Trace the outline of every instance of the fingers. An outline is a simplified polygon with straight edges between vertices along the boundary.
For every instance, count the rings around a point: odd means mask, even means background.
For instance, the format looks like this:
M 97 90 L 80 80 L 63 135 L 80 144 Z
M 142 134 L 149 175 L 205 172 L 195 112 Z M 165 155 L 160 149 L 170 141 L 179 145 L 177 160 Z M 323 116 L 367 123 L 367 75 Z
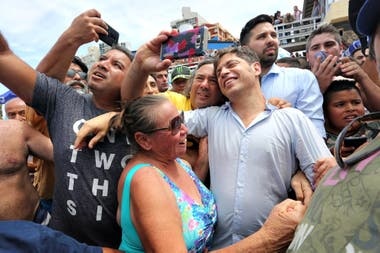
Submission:
M 83 13 L 89 16 L 98 17 L 100 18 L 101 16 L 100 12 L 99 12 L 95 9 L 90 9 L 85 12 Z
M 309 186 L 303 189 L 303 195 L 304 197 L 302 203 L 307 207 L 309 204 L 313 194 L 313 191 L 310 184 L 309 185 Z
M 334 157 L 329 157 L 325 158 L 322 158 L 316 161 L 313 170 L 315 174 L 314 177 L 315 182 L 315 186 L 317 186 L 328 171 L 332 168 L 336 166 L 336 162 Z
M 89 130 L 84 124 L 77 134 L 77 136 L 74 142 L 74 148 L 80 148 L 84 146 L 84 143 L 86 143 L 86 137 L 92 132 L 89 132 Z
M 91 150 L 95 145 L 95 144 L 102 140 L 104 136 L 107 133 L 102 133 L 100 130 L 99 132 L 89 140 L 88 146 Z

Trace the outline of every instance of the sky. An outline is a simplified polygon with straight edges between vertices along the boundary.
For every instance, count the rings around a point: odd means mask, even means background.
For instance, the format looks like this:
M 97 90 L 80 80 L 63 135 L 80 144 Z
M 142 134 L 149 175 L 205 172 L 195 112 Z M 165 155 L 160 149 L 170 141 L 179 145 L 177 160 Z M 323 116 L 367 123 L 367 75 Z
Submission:
M 218 23 L 238 39 L 241 29 L 247 21 L 255 16 L 263 13 L 273 15 L 278 9 L 284 14 L 293 10 L 293 6 L 297 5 L 302 11 L 303 0 L 258 0 L 254 1 L 240 0 L 227 1 L 223 0 L 169 0 L 165 1 L 159 0 L 77 0 L 73 1 L 61 0 L 14 0 L 1 3 L 0 14 L 0 30 L 7 40 L 12 50 L 27 63 L 34 68 L 53 45 L 65 29 L 69 27 L 73 19 L 85 11 L 93 8 L 99 11 L 103 19 L 120 33 L 119 42 L 127 42 L 131 50 L 136 50 L 139 46 L 153 38 L 162 30 L 170 30 L 170 22 L 182 18 L 182 7 L 190 7 L 192 12 L 196 12 L 210 23 Z M 87 52 L 87 48 L 96 42 L 83 45 L 76 54 L 83 57 Z M 0 85 L 0 95 L 6 89 Z

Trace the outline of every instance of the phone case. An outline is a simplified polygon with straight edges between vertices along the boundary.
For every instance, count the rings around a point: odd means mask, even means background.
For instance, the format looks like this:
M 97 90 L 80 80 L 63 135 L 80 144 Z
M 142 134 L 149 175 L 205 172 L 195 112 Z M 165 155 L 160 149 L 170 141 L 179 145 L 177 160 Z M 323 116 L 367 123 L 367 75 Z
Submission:
M 182 32 L 175 36 L 171 36 L 168 40 L 163 43 L 161 47 L 161 59 L 172 59 L 170 60 L 181 59 L 196 56 L 200 56 L 205 55 L 207 49 L 208 37 L 208 29 L 204 25 L 200 27 Z
M 367 137 L 361 136 L 359 137 L 345 137 L 344 140 L 344 146 L 349 147 L 358 147 L 365 143 L 367 141 Z
M 118 43 L 119 35 L 119 33 L 113 28 L 109 25 L 107 23 L 108 28 L 107 33 L 108 31 L 108 35 L 103 34 L 99 34 L 99 39 L 101 40 L 108 45 L 112 47 L 113 45 Z

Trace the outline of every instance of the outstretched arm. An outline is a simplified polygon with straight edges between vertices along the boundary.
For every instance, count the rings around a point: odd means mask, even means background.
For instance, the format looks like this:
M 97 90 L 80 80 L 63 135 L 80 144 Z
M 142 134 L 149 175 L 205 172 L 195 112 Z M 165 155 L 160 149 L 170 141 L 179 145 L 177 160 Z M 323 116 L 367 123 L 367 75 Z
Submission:
M 121 97 L 123 102 L 129 99 L 133 99 L 141 96 L 143 92 L 147 78 L 150 73 L 161 71 L 168 68 L 171 64 L 171 60 L 167 59 L 161 61 L 160 56 L 160 49 L 162 42 L 166 41 L 169 35 L 177 33 L 174 29 L 172 32 L 165 31 L 161 32 L 158 36 L 145 44 L 138 49 L 130 67 L 126 76 L 122 84 L 121 91 Z
M 74 148 L 80 148 L 87 145 L 91 150 L 93 147 L 97 143 L 105 137 L 109 129 L 110 125 L 110 120 L 114 117 L 118 116 L 120 114 L 117 112 L 107 112 L 109 113 L 102 114 L 98 116 L 86 121 L 80 129 L 74 142 Z
M 35 70 L 14 54 L 11 50 L 5 38 L 0 31 L 0 83 L 4 84 L 8 88 L 14 92 L 14 93 L 28 104 L 31 103 L 37 74 Z
M 62 81 L 64 80 L 66 73 L 75 54 L 80 46 L 86 43 L 99 40 L 99 33 L 107 34 L 106 27 L 107 29 L 106 23 L 101 18 L 101 14 L 95 8 L 90 10 L 86 11 L 75 18 L 68 29 L 64 31 L 57 41 L 48 53 L 42 60 L 37 67 L 38 71 Z

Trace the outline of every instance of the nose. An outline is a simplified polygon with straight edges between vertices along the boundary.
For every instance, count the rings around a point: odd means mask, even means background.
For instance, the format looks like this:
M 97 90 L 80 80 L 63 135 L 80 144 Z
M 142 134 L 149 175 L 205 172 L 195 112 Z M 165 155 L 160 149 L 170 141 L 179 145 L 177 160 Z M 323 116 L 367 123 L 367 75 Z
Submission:
M 347 105 L 346 110 L 349 111 L 354 111 L 355 110 L 355 106 L 351 103 L 347 103 Z
M 78 81 L 82 80 L 79 74 L 79 73 L 76 72 L 74 75 L 73 79 Z
M 184 123 L 181 123 L 181 127 L 180 130 L 181 134 L 184 133 L 182 134 L 187 134 L 188 130 L 188 129 Z
M 105 70 L 109 69 L 108 68 L 108 62 L 107 64 L 106 60 L 102 60 L 104 61 L 99 61 L 97 65 L 100 69 Z
M 147 93 L 148 94 L 153 94 L 153 88 L 149 86 L 146 87 Z
M 204 89 L 208 89 L 209 87 L 209 81 L 206 77 L 205 79 L 201 81 L 199 87 Z
M 267 38 L 266 41 L 266 43 L 271 45 L 274 44 L 277 39 L 277 37 L 273 37 L 273 36 L 269 34 L 266 38 Z
M 22 121 L 26 121 L 26 118 L 25 117 L 18 114 L 17 114 L 15 118 L 17 120 Z
M 229 69 L 228 68 L 223 66 L 220 70 L 219 78 L 223 78 L 229 73 Z

